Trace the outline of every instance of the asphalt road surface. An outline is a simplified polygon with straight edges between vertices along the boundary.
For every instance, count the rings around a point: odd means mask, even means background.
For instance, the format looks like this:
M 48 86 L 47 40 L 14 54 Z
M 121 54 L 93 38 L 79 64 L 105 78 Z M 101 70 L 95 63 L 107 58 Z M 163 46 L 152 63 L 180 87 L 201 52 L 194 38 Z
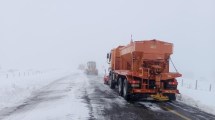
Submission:
M 115 90 L 111 90 L 107 85 L 103 84 L 102 77 L 94 76 L 87 76 L 81 73 L 76 73 L 69 76 L 62 77 L 61 79 L 56 80 L 43 88 L 32 94 L 32 96 L 24 101 L 20 105 L 4 109 L 0 111 L 0 119 L 3 120 L 215 120 L 215 116 L 204 112 L 198 109 L 184 104 L 176 101 L 174 102 L 161 102 L 141 100 L 133 102 L 126 102 L 123 98 L 119 96 Z

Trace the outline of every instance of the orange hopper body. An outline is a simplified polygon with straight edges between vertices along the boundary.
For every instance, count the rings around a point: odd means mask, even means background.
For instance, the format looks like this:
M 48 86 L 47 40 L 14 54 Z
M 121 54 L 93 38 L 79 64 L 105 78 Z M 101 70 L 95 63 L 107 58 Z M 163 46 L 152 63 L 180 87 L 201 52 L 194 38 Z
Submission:
M 175 95 L 180 92 L 177 89 L 177 82 L 176 78 L 181 76 L 181 74 L 177 72 L 170 72 L 169 69 L 170 57 L 173 53 L 173 44 L 171 43 L 161 41 L 157 40 L 147 40 L 143 41 L 136 41 L 132 42 L 126 46 L 119 46 L 111 50 L 111 51 L 107 56 L 108 61 L 110 65 L 109 71 L 109 75 L 105 77 L 105 83 L 109 84 L 111 88 L 118 87 L 118 93 L 126 99 L 128 99 L 134 96 L 148 97 L 152 95 L 158 94 L 162 94 L 164 96 L 168 97 L 168 100 L 175 100 Z

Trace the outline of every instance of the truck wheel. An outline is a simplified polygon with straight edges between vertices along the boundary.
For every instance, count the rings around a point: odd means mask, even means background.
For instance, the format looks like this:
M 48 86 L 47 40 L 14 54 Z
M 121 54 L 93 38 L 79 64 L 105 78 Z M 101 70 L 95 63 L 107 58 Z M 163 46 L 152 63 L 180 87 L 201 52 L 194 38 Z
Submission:
M 125 100 L 129 101 L 130 99 L 130 95 L 128 93 L 128 89 L 129 85 L 127 80 L 125 79 L 124 78 L 123 85 L 123 96 Z
M 119 78 L 119 79 L 118 83 L 119 81 L 118 86 L 118 92 L 121 97 L 123 94 L 123 79 L 121 78 Z
M 168 94 L 169 100 L 171 101 L 175 101 L 176 99 L 176 95 L 174 94 Z
M 109 79 L 109 85 L 111 89 L 115 89 L 115 85 L 112 79 Z

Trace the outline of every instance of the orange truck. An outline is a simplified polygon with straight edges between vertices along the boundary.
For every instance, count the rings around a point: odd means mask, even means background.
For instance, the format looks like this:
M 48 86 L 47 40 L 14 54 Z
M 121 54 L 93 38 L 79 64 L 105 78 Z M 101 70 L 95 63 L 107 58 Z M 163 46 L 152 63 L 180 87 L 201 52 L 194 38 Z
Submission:
M 170 72 L 169 70 L 170 56 L 173 52 L 173 44 L 171 43 L 161 41 L 157 40 L 146 40 L 144 41 L 131 41 L 131 43 L 126 46 L 119 46 L 111 50 L 111 52 L 107 54 L 107 60 L 110 65 L 109 70 L 109 74 L 104 76 L 104 83 L 109 85 L 113 89 L 117 88 L 119 95 L 123 97 L 127 100 L 131 100 L 131 98 L 151 98 L 160 101 L 169 101 L 176 100 L 176 96 L 179 92 L 177 89 L 178 82 L 175 78 L 183 76 L 177 72 Z

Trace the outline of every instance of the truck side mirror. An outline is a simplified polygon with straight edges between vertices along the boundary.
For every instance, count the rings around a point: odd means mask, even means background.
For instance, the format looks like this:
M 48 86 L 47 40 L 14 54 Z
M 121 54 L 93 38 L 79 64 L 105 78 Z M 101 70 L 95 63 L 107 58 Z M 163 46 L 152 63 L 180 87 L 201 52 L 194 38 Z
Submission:
M 107 53 L 107 59 L 109 59 L 109 53 Z

